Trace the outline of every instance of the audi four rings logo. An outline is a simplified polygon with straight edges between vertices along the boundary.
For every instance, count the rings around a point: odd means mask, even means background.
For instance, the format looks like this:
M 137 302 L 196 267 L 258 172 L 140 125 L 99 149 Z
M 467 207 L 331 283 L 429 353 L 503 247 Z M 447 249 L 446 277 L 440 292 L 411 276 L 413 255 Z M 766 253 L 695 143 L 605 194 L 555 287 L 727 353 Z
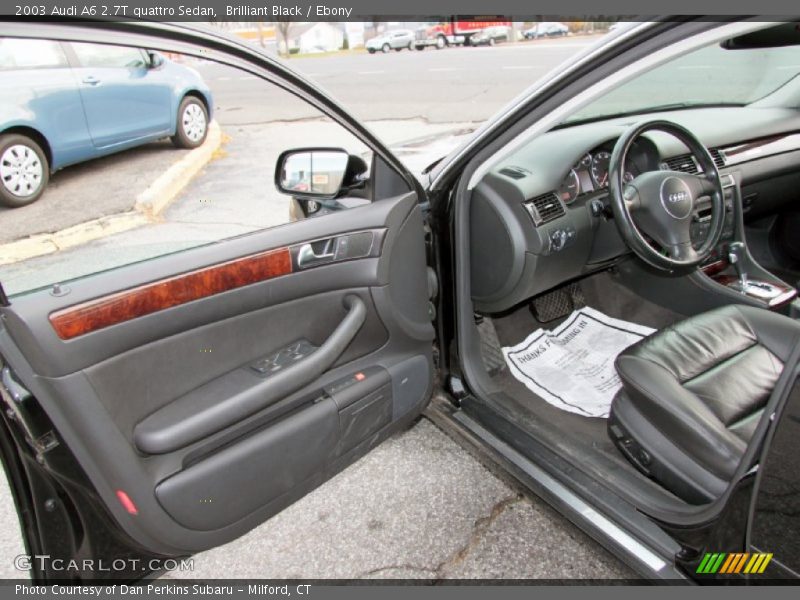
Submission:
M 687 192 L 677 192 L 669 194 L 667 198 L 670 203 L 676 203 L 681 202 L 689 198 Z

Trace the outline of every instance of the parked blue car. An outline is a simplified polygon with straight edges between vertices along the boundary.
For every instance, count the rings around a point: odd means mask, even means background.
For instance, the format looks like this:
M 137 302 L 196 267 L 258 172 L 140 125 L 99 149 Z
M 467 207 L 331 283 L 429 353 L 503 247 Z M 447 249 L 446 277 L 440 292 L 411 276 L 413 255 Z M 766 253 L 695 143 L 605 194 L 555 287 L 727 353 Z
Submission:
M 199 74 L 192 69 L 175 63 L 158 53 L 131 47 L 12 38 L 1 38 L 0 43 L 0 204 L 10 207 L 21 207 L 36 201 L 44 191 L 51 173 L 66 166 L 123 150 L 169 136 L 178 148 L 191 148 L 201 145 L 206 137 L 213 106 L 211 92 Z

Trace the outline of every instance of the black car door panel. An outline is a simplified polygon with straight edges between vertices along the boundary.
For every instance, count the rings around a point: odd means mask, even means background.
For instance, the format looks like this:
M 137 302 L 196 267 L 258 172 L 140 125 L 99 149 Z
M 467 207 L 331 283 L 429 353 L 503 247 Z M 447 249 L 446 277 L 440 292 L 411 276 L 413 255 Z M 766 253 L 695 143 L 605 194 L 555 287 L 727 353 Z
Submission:
M 334 451 L 339 434 L 338 412 L 335 404 L 331 398 L 319 398 L 308 405 L 233 444 L 198 461 L 158 484 L 156 494 L 159 502 L 172 517 L 184 527 L 202 531 L 219 529 L 256 510 L 267 500 L 279 497 L 323 469 L 325 459 Z
M 0 351 L 20 382 L 32 392 L 122 528 L 142 546 L 159 554 L 180 554 L 206 549 L 241 535 L 338 471 L 421 412 L 430 394 L 433 376 L 422 219 L 414 193 L 340 213 L 287 225 L 68 282 L 57 295 L 46 289 L 12 299 L 11 307 L 1 308 Z M 345 238 L 354 241 L 328 261 L 301 265 L 298 252 L 308 244 Z
M 312 268 L 293 271 L 290 277 L 275 277 L 230 291 L 199 298 L 191 303 L 191 310 L 181 310 L 181 306 L 153 312 L 136 319 L 124 320 L 113 327 L 102 328 L 66 341 L 59 336 L 48 319 L 57 311 L 154 282 L 160 282 L 213 265 L 219 265 L 266 251 L 287 248 L 342 233 L 357 231 L 386 229 L 380 252 L 391 255 L 394 244 L 404 243 L 407 248 L 423 243 L 418 239 L 406 243 L 398 234 L 408 218 L 419 222 L 418 236 L 422 236 L 421 216 L 409 215 L 415 202 L 411 194 L 396 201 L 381 201 L 359 208 L 329 215 L 324 219 L 310 219 L 235 238 L 88 277 L 66 284 L 70 294 L 61 296 L 48 293 L 30 294 L 14 304 L 14 311 L 7 311 L 6 322 L 25 355 L 40 375 L 57 376 L 76 371 L 150 342 L 263 307 L 328 291 L 335 282 L 345 282 L 350 286 L 383 286 L 389 283 L 389 262 L 372 256 L 356 260 L 344 260 Z M 424 258 L 424 250 L 421 246 L 410 259 Z M 263 300 L 267 292 L 270 296 L 268 303 Z M 410 223 L 404 229 L 415 229 Z

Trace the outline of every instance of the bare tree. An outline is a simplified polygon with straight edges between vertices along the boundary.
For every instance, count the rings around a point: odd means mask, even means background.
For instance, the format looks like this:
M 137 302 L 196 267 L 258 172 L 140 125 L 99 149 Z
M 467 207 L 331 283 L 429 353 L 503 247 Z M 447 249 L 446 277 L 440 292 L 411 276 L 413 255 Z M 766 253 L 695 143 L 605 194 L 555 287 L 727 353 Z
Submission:
M 276 28 L 280 35 L 283 45 L 283 53 L 288 57 L 290 56 L 289 45 L 289 35 L 291 27 L 294 24 L 290 21 L 286 20 L 279 20 L 275 22 Z M 279 46 L 279 54 L 281 53 Z
M 264 25 L 262 21 L 257 21 L 256 23 L 258 34 L 258 38 L 260 46 L 263 48 L 265 47 L 264 32 Z

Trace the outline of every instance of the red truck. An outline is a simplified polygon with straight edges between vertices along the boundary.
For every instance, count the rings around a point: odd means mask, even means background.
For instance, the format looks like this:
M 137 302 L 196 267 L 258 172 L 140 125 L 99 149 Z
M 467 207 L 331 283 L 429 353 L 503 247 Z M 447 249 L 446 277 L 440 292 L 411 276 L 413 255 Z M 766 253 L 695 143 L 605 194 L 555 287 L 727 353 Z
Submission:
M 511 21 L 505 20 L 472 20 L 460 21 L 453 18 L 429 22 L 415 31 L 415 48 L 422 51 L 429 45 L 439 49 L 452 45 L 469 45 L 469 39 L 474 34 L 489 27 L 511 27 Z

